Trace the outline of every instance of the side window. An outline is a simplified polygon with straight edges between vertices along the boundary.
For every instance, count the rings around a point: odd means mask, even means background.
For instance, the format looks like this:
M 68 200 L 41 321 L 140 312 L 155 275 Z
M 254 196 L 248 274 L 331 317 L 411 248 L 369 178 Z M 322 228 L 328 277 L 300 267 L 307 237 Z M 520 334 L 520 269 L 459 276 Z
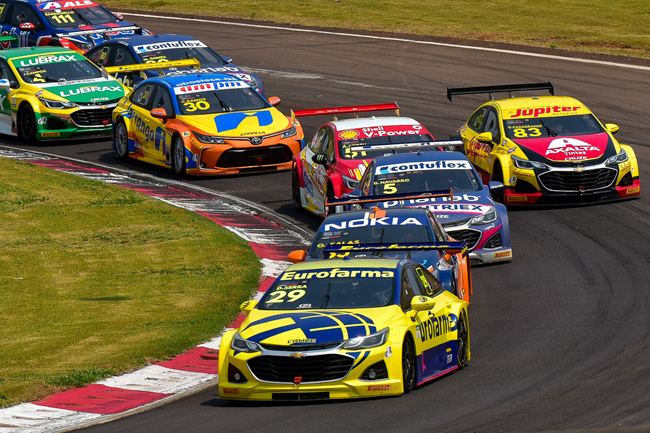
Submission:
M 335 159 L 335 142 L 333 132 L 330 128 L 326 128 L 326 131 L 323 140 L 322 150 L 321 151 L 327 155 L 327 158 L 330 163 L 333 163 Z
M 436 242 L 446 242 L 450 239 L 447 234 L 444 230 L 441 224 L 433 214 L 429 212 L 427 212 L 430 224 L 434 232 L 435 236 Z
M 0 61 L 0 79 L 5 79 L 9 80 L 11 88 L 18 88 L 18 83 L 17 79 L 15 75 L 8 64 L 4 61 Z
M 486 113 L 488 107 L 481 107 L 470 117 L 467 124 L 469 128 L 476 132 L 481 132 L 481 126 L 485 117 Z
M 499 120 L 498 116 L 496 112 L 493 108 L 490 108 L 486 114 L 485 123 L 483 128 L 483 132 L 491 132 L 493 136 L 493 142 L 498 143 L 500 142 L 500 133 Z
M 11 17 L 10 24 L 17 27 L 21 24 L 26 23 L 33 23 L 37 29 L 41 28 L 42 24 L 38 16 L 34 10 L 27 4 L 17 3 L 14 8 Z
M 162 86 L 158 86 L 153 100 L 153 104 L 150 108 L 164 108 L 166 111 L 168 116 L 171 117 L 174 113 L 173 105 L 172 102 L 171 97 L 167 89 Z
M 86 55 L 91 61 L 97 65 L 102 66 L 108 66 L 109 57 L 109 53 L 111 49 L 111 46 L 105 46 L 100 49 L 98 49 Z
M 411 301 L 415 294 L 412 283 L 411 279 L 409 277 L 407 272 L 409 268 L 406 268 L 402 274 L 402 278 L 400 290 L 400 306 L 404 312 L 411 310 Z
M 10 9 L 10 5 L 5 2 L 0 2 L 0 24 L 6 24 L 7 22 L 8 10 Z
M 375 165 L 373 160 L 366 169 L 363 176 L 360 184 L 360 188 L 363 196 L 368 196 L 372 194 L 371 187 L 371 182 L 373 175 L 374 167 Z
M 436 277 L 431 274 L 431 273 L 420 267 L 416 269 L 420 270 L 426 280 L 427 280 L 433 293 L 427 296 L 434 296 L 440 293 L 443 289 L 442 284 L 438 281 Z
M 128 48 L 122 45 L 116 45 L 113 51 L 113 57 L 111 60 L 111 65 L 116 66 L 130 65 L 137 63 L 135 58 Z
M 317 133 L 315 133 L 311 142 L 309 145 L 310 150 L 314 153 L 319 153 L 319 149 L 321 144 L 323 135 L 325 131 L 325 128 L 321 128 Z
M 155 88 L 154 84 L 150 83 L 147 83 L 137 87 L 131 95 L 130 100 L 133 103 L 143 108 L 149 109 L 150 105 L 150 101 L 153 99 L 152 95 Z

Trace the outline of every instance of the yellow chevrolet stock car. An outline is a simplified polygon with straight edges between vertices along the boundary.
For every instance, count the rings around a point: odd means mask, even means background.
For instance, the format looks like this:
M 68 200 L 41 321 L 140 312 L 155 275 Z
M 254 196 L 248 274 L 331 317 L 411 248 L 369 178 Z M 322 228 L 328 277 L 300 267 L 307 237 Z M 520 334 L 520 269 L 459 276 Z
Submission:
M 438 280 L 421 265 L 410 260 L 378 257 L 361 259 L 338 259 L 301 262 L 290 267 L 281 274 L 259 301 L 248 301 L 241 305 L 247 316 L 238 329 L 225 332 L 221 342 L 219 356 L 219 395 L 225 399 L 285 401 L 336 399 L 393 395 L 410 392 L 414 387 L 463 367 L 470 358 L 469 329 L 467 303 L 444 289 Z
M 449 101 L 455 95 L 524 91 L 549 90 L 552 96 L 521 97 L 492 100 L 481 105 L 460 129 L 460 135 L 464 143 L 464 152 L 483 177 L 484 184 L 491 180 L 504 183 L 504 188 L 496 198 L 508 205 L 596 203 L 633 197 L 640 194 L 639 168 L 634 151 L 629 145 L 619 143 L 613 135 L 620 128 L 614 124 L 602 124 L 584 104 L 572 97 L 555 96 L 552 83 L 521 84 L 447 89 Z

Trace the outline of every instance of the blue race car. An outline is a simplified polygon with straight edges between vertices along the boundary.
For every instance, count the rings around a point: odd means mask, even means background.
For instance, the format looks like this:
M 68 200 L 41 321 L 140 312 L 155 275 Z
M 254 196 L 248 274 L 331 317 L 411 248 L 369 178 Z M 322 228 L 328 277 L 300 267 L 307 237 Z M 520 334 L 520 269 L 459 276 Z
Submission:
M 163 70 L 162 75 L 179 75 L 189 73 L 223 73 L 235 76 L 246 82 L 264 96 L 264 90 L 261 80 L 257 75 L 246 72 L 239 67 L 231 63 L 230 57 L 220 55 L 214 50 L 195 38 L 183 35 L 162 34 L 147 36 L 132 36 L 103 42 L 87 52 L 86 56 L 97 65 L 105 67 L 147 63 L 154 63 L 190 59 L 194 58 L 200 62 L 200 71 L 190 67 L 184 68 L 174 68 Z M 133 87 L 145 78 L 151 78 L 162 74 L 157 70 L 143 71 L 144 76 L 133 74 L 119 74 L 115 77 L 129 87 Z
M 490 191 L 504 186 L 499 182 L 490 182 L 490 188 L 484 185 L 473 167 L 464 154 L 457 152 L 420 151 L 415 153 L 407 153 L 378 157 L 371 162 L 366 170 L 357 190 L 353 191 L 346 198 L 327 202 L 330 207 L 349 206 L 369 208 L 376 206 L 382 209 L 389 209 L 399 207 L 426 207 L 438 218 L 446 231 L 454 240 L 467 242 L 470 252 L 470 259 L 473 264 L 480 264 L 512 260 L 508 217 L 505 206 L 492 200 Z
M 126 22 L 120 14 L 115 14 L 91 0 L 57 1 L 19 0 L 5 0 L 0 3 L 0 34 L 5 35 L 14 35 L 18 37 L 20 47 L 54 45 L 72 49 L 81 53 L 86 51 L 98 43 L 107 39 L 136 34 L 149 34 L 150 32 L 130 23 Z M 6 49 L 11 47 L 11 43 L 3 42 L 1 48 Z
M 421 264 L 437 278 L 446 290 L 469 303 L 469 296 L 472 290 L 470 265 L 467 255 L 466 245 L 452 241 L 436 218 L 427 208 L 392 208 L 391 209 L 359 210 L 328 215 L 319 228 L 308 251 L 298 250 L 290 253 L 289 260 L 295 263 L 306 260 L 354 257 L 364 257 L 380 255 L 386 257 L 408 258 Z

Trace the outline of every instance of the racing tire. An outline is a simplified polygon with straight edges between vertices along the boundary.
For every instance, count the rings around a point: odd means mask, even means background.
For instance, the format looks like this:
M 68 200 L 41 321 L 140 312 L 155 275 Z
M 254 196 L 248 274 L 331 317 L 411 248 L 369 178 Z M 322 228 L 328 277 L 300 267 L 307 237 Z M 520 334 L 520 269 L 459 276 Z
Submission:
M 124 121 L 121 119 L 116 122 L 114 136 L 114 140 L 115 152 L 118 158 L 123 161 L 128 159 L 129 155 L 128 144 L 128 134 L 126 126 Z
M 172 167 L 175 173 L 179 175 L 183 175 L 186 173 L 185 152 L 185 147 L 183 142 L 180 136 L 174 136 L 173 141 L 171 152 L 171 159 Z
M 293 167 L 291 173 L 291 183 L 292 199 L 294 204 L 297 209 L 302 209 L 302 204 L 299 181 L 298 172 L 297 168 Z
M 503 172 L 500 164 L 495 164 L 493 171 L 492 180 L 504 183 L 503 176 Z M 492 194 L 492 197 L 495 202 L 501 203 L 505 203 L 505 183 L 504 187 L 500 190 Z
M 467 364 L 467 355 L 469 348 L 469 337 L 467 325 L 467 320 L 465 314 L 462 312 L 458 320 L 457 339 L 457 362 L 459 370 L 464 368 Z
M 415 385 L 415 357 L 414 344 L 411 338 L 408 335 L 404 340 L 402 347 L 402 370 L 403 392 L 406 394 L 411 392 Z
M 26 143 L 34 143 L 36 140 L 36 122 L 35 115 L 33 109 L 30 104 L 26 103 L 20 107 L 18 114 L 18 121 L 17 130 L 19 138 Z

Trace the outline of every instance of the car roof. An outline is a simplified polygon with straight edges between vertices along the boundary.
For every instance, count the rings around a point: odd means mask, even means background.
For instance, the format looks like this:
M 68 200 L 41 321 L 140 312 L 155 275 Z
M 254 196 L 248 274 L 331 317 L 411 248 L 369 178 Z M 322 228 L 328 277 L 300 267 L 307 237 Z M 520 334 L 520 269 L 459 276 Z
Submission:
M 501 99 L 493 101 L 492 102 L 503 110 L 506 110 L 520 108 L 525 108 L 546 107 L 550 105 L 567 106 L 574 106 L 586 109 L 583 103 L 572 97 L 564 96 L 553 96 L 550 95 L 546 96 L 522 97 Z
M 74 51 L 67 48 L 54 46 L 32 46 L 34 47 L 13 48 L 4 50 L 0 50 L 0 57 L 8 59 L 19 57 L 36 55 L 53 54 L 72 54 L 77 53 Z
M 324 228 L 326 224 L 336 224 L 345 221 L 355 220 L 364 218 L 369 213 L 374 211 L 370 209 L 365 209 L 363 210 L 358 210 L 332 214 L 328 215 L 320 226 L 319 231 Z M 413 208 L 395 208 L 381 209 L 380 212 L 383 212 L 384 216 L 389 217 L 407 218 L 410 217 L 422 217 L 426 215 L 427 209 L 422 207 L 415 207 Z
M 377 257 L 373 258 L 334 259 L 322 260 L 315 260 L 300 262 L 291 266 L 286 270 L 290 271 L 317 270 L 328 270 L 340 268 L 356 268 L 365 269 L 382 268 L 397 269 L 404 259 Z
M 372 116 L 370 117 L 356 118 L 344 119 L 332 121 L 337 130 L 358 129 L 367 127 L 386 126 L 411 125 L 422 125 L 414 119 L 409 117 L 391 116 L 384 116 L 380 117 Z
M 457 151 L 446 151 L 428 150 L 426 151 L 401 153 L 377 157 L 375 158 L 377 166 L 381 164 L 386 164 L 405 163 L 423 161 L 468 161 L 467 157 L 462 153 Z

